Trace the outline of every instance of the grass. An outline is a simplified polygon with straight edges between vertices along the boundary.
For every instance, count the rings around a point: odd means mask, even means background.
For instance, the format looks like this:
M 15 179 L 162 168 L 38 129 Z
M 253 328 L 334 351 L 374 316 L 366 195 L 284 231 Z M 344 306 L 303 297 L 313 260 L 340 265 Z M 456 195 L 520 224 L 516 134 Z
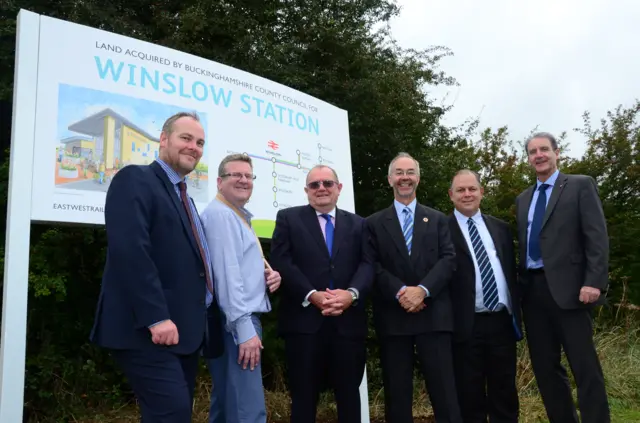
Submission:
M 612 421 L 618 423 L 640 422 L 640 330 L 635 317 L 631 317 L 623 319 L 619 326 L 597 327 L 594 338 L 605 376 L 612 414 Z M 519 344 L 518 373 L 518 383 L 520 399 L 521 423 L 548 422 L 533 375 L 525 342 Z M 126 423 L 139 421 L 136 404 L 127 404 L 121 408 L 100 414 L 94 414 L 89 418 L 74 420 L 80 423 Z M 287 393 L 282 391 L 266 391 L 266 399 L 269 413 L 268 421 L 275 423 L 288 422 L 289 400 Z M 194 423 L 207 422 L 209 402 L 210 382 L 206 376 L 199 380 L 194 407 Z M 427 394 L 421 381 L 415 380 L 414 415 L 417 422 L 432 422 L 432 414 Z M 332 423 L 337 421 L 335 405 L 330 395 L 324 393 L 321 398 L 318 413 L 318 423 Z M 383 422 L 384 414 L 384 391 L 369 391 L 371 423 Z M 574 399 L 576 393 L 574 384 Z

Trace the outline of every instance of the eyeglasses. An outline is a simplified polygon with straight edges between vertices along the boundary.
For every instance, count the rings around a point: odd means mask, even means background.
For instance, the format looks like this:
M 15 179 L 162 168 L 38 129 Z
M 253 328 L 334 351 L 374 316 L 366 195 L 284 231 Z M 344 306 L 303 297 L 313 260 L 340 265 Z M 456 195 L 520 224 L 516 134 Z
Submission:
M 246 173 L 234 172 L 233 173 L 229 173 L 221 175 L 219 176 L 223 178 L 226 177 L 231 177 L 235 179 L 240 180 L 244 177 L 248 180 L 254 180 L 258 177 L 255 175 L 250 173 Z
M 331 180 L 324 180 L 320 181 L 314 181 L 307 184 L 307 188 L 314 190 L 319 189 L 321 184 L 326 188 L 332 188 L 336 183 L 335 181 Z
M 416 176 L 417 174 L 417 173 L 414 169 L 410 169 L 406 171 L 402 170 L 397 170 L 394 172 L 396 176 L 405 176 L 403 175 L 412 176 Z

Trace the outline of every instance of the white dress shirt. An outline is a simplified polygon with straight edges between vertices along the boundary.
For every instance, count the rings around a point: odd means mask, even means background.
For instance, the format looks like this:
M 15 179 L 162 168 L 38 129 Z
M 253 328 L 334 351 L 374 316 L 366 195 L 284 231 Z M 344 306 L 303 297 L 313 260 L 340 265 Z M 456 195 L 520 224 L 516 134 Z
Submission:
M 495 276 L 498 290 L 499 299 L 499 303 L 507 308 L 510 314 L 512 309 L 508 287 L 502 266 L 499 259 L 495 245 L 479 209 L 471 218 L 474 222 L 486 251 Z M 481 312 L 490 311 L 484 306 L 482 284 L 481 277 L 478 264 L 470 237 L 468 226 L 468 222 L 469 218 L 458 211 L 458 209 L 453 211 L 464 237 L 473 260 L 476 278 L 476 283 L 475 312 Z

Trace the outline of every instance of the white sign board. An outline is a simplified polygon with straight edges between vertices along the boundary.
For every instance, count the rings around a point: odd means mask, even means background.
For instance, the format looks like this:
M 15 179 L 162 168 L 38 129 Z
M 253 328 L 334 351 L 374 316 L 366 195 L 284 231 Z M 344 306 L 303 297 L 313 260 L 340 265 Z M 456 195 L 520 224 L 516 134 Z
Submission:
M 327 164 L 335 169 L 343 184 L 339 207 L 354 212 L 354 202 L 347 112 L 311 96 L 265 79 L 221 64 L 163 47 L 21 10 L 18 19 L 11 150 L 0 356 L 0 423 L 14 423 L 22 420 L 24 385 L 30 225 L 32 221 L 103 224 L 106 192 L 113 175 L 126 165 L 151 163 L 157 156 L 162 122 L 178 111 L 197 111 L 207 134 L 205 152 L 200 165 L 189 177 L 189 191 L 201 211 L 215 196 L 218 163 L 228 153 L 245 153 L 252 157 L 257 178 L 249 207 L 258 236 L 270 238 L 278 209 L 308 203 L 303 189 L 309 168 L 317 164 Z M 363 422 L 369 421 L 366 373 L 361 387 Z
M 344 185 L 340 200 L 340 208 L 354 212 L 354 203 L 347 112 L 311 96 L 249 73 L 178 51 L 107 32 L 47 17 L 40 17 L 34 169 L 32 220 L 43 221 L 104 224 L 103 208 L 110 179 L 119 169 L 129 164 L 148 164 L 157 157 L 161 127 L 166 118 L 178 111 L 197 111 L 202 120 L 206 136 L 205 152 L 199 167 L 189 175 L 189 191 L 201 211 L 215 196 L 218 164 L 229 153 L 246 153 L 253 159 L 256 178 L 253 196 L 248 206 L 254 217 L 253 221 L 259 236 L 270 238 L 278 209 L 308 203 L 303 189 L 308 169 L 320 163 L 334 167 Z

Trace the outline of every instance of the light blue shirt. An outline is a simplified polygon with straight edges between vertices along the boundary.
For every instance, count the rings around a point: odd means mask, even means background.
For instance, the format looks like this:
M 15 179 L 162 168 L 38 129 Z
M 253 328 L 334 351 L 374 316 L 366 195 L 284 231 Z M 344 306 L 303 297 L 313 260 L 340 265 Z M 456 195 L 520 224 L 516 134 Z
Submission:
M 499 302 L 502 306 L 497 307 L 499 311 L 505 305 L 511 314 L 511 305 L 508 287 L 501 263 L 499 259 L 495 245 L 489 231 L 479 209 L 471 218 L 475 225 L 488 256 L 490 264 L 494 274 L 497 286 Z M 471 254 L 475 270 L 475 285 L 476 289 L 475 312 L 483 312 L 490 311 L 484 306 L 482 280 L 477 260 L 469 231 L 468 217 L 464 215 L 455 209 L 454 214 Z
M 216 296 L 226 318 L 225 329 L 232 334 L 236 345 L 246 342 L 257 334 L 251 319 L 252 314 L 270 312 L 271 306 L 267 292 L 263 258 L 253 232 L 233 210 L 215 198 L 201 214 L 205 233 L 211 253 L 212 264 L 215 272 L 214 281 Z M 239 211 L 244 214 L 250 225 L 252 214 L 242 207 Z
M 394 199 L 394 204 L 400 224 L 401 229 L 402 229 L 405 219 L 403 211 L 407 206 L 411 212 L 411 217 L 415 220 L 415 212 L 417 203 L 417 199 L 415 197 L 410 204 L 405 205 Z M 427 288 L 422 285 L 417 285 L 425 290 L 426 296 L 429 298 L 430 294 Z M 402 288 L 406 288 L 405 284 Z M 398 295 L 395 296 L 398 298 Z
M 210 253 L 205 236 L 201 221 L 197 218 L 198 212 L 191 200 L 189 205 L 191 213 L 194 219 L 197 232 L 204 251 L 207 263 L 205 263 L 209 268 L 209 275 L 213 275 L 212 271 Z M 174 190 L 180 202 L 182 202 L 178 185 L 178 183 L 184 181 L 186 184 L 186 178 L 181 178 L 170 166 L 160 159 L 156 159 L 156 161 L 161 167 L 174 187 Z M 207 287 L 205 282 L 206 300 L 206 304 L 208 308 L 213 300 L 213 296 Z M 187 186 L 187 197 L 188 195 L 188 184 Z
M 543 264 L 542 258 L 536 261 L 535 261 L 529 257 L 529 241 L 531 229 L 535 208 L 539 195 L 538 189 L 543 182 L 537 180 L 536 188 L 534 192 L 528 212 L 527 237 L 527 250 L 526 267 L 531 269 L 542 268 Z M 546 202 L 545 209 L 549 202 L 554 186 L 559 174 L 559 170 L 556 170 L 545 183 L 549 185 L 546 189 Z

